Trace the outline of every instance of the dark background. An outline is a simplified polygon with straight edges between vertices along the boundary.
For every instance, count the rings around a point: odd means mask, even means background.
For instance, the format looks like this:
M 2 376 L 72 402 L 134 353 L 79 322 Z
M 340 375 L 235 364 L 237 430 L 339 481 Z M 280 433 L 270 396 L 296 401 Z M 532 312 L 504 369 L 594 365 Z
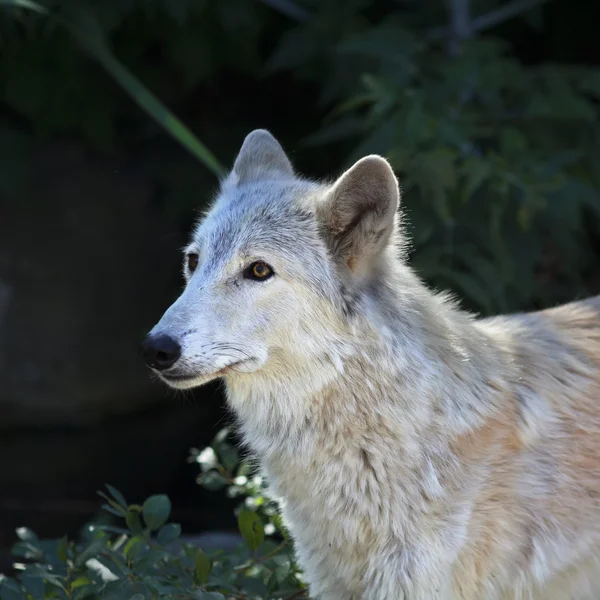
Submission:
M 245 135 L 255 127 L 267 127 L 281 140 L 301 173 L 315 177 L 334 174 L 365 153 L 378 152 L 389 157 L 403 185 L 413 264 L 431 285 L 455 291 L 466 308 L 485 314 L 540 308 L 600 291 L 600 85 L 599 4 L 582 0 L 517 1 L 249 0 L 107 0 L 85 3 L 47 2 L 52 18 L 0 5 L 0 548 L 10 548 L 16 527 L 25 524 L 44 536 L 70 535 L 98 513 L 101 502 L 94 492 L 108 482 L 134 502 L 152 493 L 168 493 L 186 534 L 234 526 L 228 501 L 197 486 L 197 466 L 187 461 L 190 447 L 203 447 L 228 420 L 218 384 L 179 396 L 152 379 L 137 354 L 137 344 L 181 290 L 179 251 L 199 210 L 213 195 L 217 181 L 214 174 L 148 116 L 55 17 L 93 25 L 91 36 L 109 45 L 118 60 L 189 126 L 223 164 L 230 165 Z

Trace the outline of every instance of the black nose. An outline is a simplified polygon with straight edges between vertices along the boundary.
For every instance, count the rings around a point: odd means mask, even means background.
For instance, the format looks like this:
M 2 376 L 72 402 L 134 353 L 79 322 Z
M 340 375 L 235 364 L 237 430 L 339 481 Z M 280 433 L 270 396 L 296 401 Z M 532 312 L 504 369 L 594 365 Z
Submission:
M 181 347 L 174 339 L 167 335 L 159 334 L 160 335 L 147 336 L 141 345 L 141 353 L 147 365 L 152 368 L 158 370 L 165 370 L 174 365 L 181 356 Z

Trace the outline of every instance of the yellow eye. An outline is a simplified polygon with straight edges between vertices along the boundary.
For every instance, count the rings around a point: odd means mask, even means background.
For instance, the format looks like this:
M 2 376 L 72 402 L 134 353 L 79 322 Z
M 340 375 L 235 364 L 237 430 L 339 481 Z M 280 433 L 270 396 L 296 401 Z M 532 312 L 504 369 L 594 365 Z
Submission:
M 190 273 L 193 273 L 196 269 L 198 265 L 199 259 L 198 255 L 193 253 L 191 253 L 187 255 L 186 259 L 187 263 L 187 267 Z
M 272 268 L 266 263 L 262 261 L 256 261 L 249 266 L 244 272 L 244 276 L 249 279 L 258 280 L 263 281 L 269 278 L 274 274 Z

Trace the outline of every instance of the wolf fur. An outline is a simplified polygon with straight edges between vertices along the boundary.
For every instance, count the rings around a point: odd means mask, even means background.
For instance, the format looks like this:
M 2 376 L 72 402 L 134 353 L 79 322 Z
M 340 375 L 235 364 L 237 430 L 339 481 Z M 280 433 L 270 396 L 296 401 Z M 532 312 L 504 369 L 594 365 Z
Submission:
M 297 176 L 279 143 L 268 132 L 257 129 L 246 138 L 230 175 L 223 181 L 215 203 L 196 228 L 186 253 L 200 256 L 197 269 L 186 273 L 187 287 L 150 334 L 168 334 L 181 345 L 181 358 L 160 376 L 173 387 L 190 388 L 220 376 L 225 379 L 228 402 L 238 419 L 244 438 L 261 463 L 291 533 L 313 597 L 323 600 L 421 600 L 600 599 L 600 298 L 593 298 L 534 313 L 478 319 L 459 309 L 447 296 L 430 291 L 406 263 L 397 179 L 388 163 L 379 156 L 364 157 L 334 182 L 316 183 Z M 243 278 L 242 271 L 255 259 L 267 262 L 276 274 L 264 282 Z

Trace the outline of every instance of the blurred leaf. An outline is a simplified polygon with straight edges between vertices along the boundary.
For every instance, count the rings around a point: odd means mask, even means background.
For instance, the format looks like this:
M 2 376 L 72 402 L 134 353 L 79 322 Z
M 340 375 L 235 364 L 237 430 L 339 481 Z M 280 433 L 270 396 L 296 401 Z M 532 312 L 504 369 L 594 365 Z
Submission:
M 38 577 L 34 577 L 24 574 L 19 576 L 19 580 L 27 593 L 31 595 L 33 599 L 40 599 L 44 598 L 45 590 L 44 583 L 42 579 Z
M 148 498 L 143 505 L 143 512 L 144 520 L 148 528 L 152 531 L 159 529 L 168 520 L 171 510 L 171 504 L 169 498 L 165 495 L 156 495 Z
M 292 0 L 262 0 L 264 4 L 265 4 L 276 10 L 286 16 L 297 21 L 306 21 L 311 18 L 311 13 L 305 8 Z
M 257 578 L 242 576 L 238 577 L 238 585 L 249 595 L 253 597 L 264 598 L 268 597 L 268 587 L 264 582 Z
M 286 32 L 282 35 L 279 44 L 271 56 L 267 61 L 265 68 L 266 73 L 274 73 L 286 69 L 294 68 L 315 58 L 318 53 L 313 40 L 304 28 L 297 28 Z
M 26 527 L 20 527 L 15 530 L 17 535 L 21 540 L 35 544 L 39 541 L 38 537 L 33 531 Z
M 239 456 L 237 452 L 231 445 L 227 444 L 222 444 L 218 449 L 218 453 L 221 463 L 226 470 L 231 471 L 235 468 L 239 461 Z
M 126 500 L 122 493 L 118 490 L 109 484 L 105 484 L 107 489 L 111 494 L 114 499 L 118 502 L 121 507 L 127 509 L 128 505 Z
M 143 532 L 143 528 L 140 516 L 140 511 L 136 509 L 132 509 L 130 508 L 127 512 L 125 517 L 126 523 L 129 528 L 135 535 L 139 535 Z
M 200 485 L 208 490 L 212 491 L 216 491 L 221 489 L 227 485 L 228 480 L 215 470 L 204 473 L 199 476 L 197 480 Z
M 103 504 L 101 507 L 103 510 L 109 513 L 119 517 L 123 517 L 126 513 L 126 510 L 120 509 L 116 509 L 108 504 Z
M 411 58 L 422 48 L 422 44 L 414 34 L 396 25 L 385 24 L 378 27 L 371 28 L 364 32 L 351 37 L 338 46 L 341 52 L 352 52 L 386 61 L 392 61 L 396 69 L 404 70 L 409 77 L 414 73 L 416 67 Z
M 95 556 L 106 547 L 106 542 L 103 540 L 96 540 L 84 549 L 76 556 L 75 565 L 79 567 L 85 565 L 86 561 Z
M 176 523 L 170 523 L 160 528 L 157 535 L 157 540 L 160 544 L 164 546 L 169 544 L 173 542 L 178 539 L 181 534 L 181 526 Z
M 523 133 L 514 127 L 508 127 L 502 129 L 500 132 L 500 142 L 502 154 L 506 157 L 514 159 L 521 156 L 528 151 L 527 139 Z
M 264 542 L 264 530 L 262 522 L 259 516 L 253 511 L 245 509 L 242 509 L 239 514 L 238 519 L 238 526 L 241 534 L 244 540 L 251 550 L 255 550 Z
M 457 176 L 457 171 L 455 166 L 456 154 L 450 150 L 445 148 L 438 148 L 421 154 L 418 166 L 422 172 L 422 176 L 431 186 L 442 189 L 451 189 L 456 186 Z
M 135 535 L 129 539 L 123 548 L 123 555 L 129 560 L 134 560 L 143 554 L 147 548 L 147 544 L 143 537 L 139 535 Z
M 463 196 L 464 201 L 468 201 L 484 182 L 488 179 L 491 174 L 492 168 L 489 162 L 479 157 L 473 156 L 468 156 L 463 163 L 462 169 L 466 178 L 466 183 Z
M 59 559 L 63 562 L 67 560 L 68 556 L 68 549 L 69 547 L 68 538 L 65 536 L 59 540 L 57 548 L 57 555 Z
M 362 120 L 356 117 L 351 117 L 342 119 L 336 121 L 330 125 L 321 128 L 315 132 L 303 138 L 302 145 L 307 147 L 316 146 L 337 142 L 358 136 L 363 130 L 363 125 Z
M 0 600 L 27 600 L 26 594 L 23 591 L 20 586 L 16 581 L 5 578 L 0 580 Z
M 84 49 L 92 55 L 142 108 L 200 161 L 219 178 L 223 173 L 223 168 L 213 155 L 190 131 L 180 120 L 176 117 L 134 76 L 112 55 L 102 30 L 90 12 L 86 12 L 80 8 L 71 7 L 70 18 L 62 21 L 63 25 L 68 28 Z M 41 5 L 27 0 L 0 0 L 0 4 L 15 6 L 32 10 L 45 15 L 49 14 L 48 9 Z
M 200 549 L 198 549 L 195 557 L 194 566 L 194 573 L 195 581 L 200 585 L 205 585 L 208 581 L 210 575 L 211 567 L 210 562 L 205 553 Z

